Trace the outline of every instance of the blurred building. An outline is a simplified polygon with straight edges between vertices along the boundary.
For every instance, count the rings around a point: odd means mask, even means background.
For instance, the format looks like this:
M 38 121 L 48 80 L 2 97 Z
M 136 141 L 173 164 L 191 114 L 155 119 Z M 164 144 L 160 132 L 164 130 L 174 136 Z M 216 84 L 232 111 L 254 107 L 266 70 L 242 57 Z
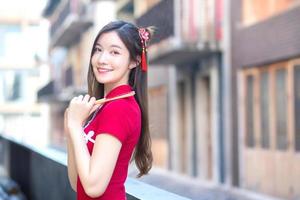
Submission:
M 150 130 L 152 138 L 152 149 L 154 156 L 154 166 L 165 169 L 169 169 L 169 158 L 171 154 L 169 147 L 170 142 L 168 136 L 168 119 L 167 112 L 168 108 L 167 101 L 167 95 L 168 89 L 167 85 L 168 81 L 168 72 L 165 67 L 157 67 L 153 68 L 152 62 L 148 71 L 148 86 L 149 110 Z M 142 15 L 157 4 L 160 1 L 144 1 L 122 0 L 118 0 L 116 4 L 116 8 L 117 18 L 123 20 L 131 22 L 137 25 L 141 25 L 137 23 L 137 18 Z M 155 33 L 154 39 L 160 35 Z
M 50 38 L 50 63 L 51 79 L 38 93 L 39 101 L 50 101 L 51 123 L 51 142 L 53 147 L 64 148 L 63 123 L 63 113 L 69 100 L 76 95 L 86 93 L 87 89 L 86 78 L 92 42 L 99 30 L 107 23 L 115 19 L 130 21 L 140 26 L 156 26 L 157 30 L 148 50 L 150 64 L 148 78 L 150 125 L 153 143 L 154 165 L 172 173 L 201 182 L 207 182 L 217 185 L 234 186 L 264 194 L 293 199 L 299 198 L 300 187 L 299 183 L 300 115 L 299 77 L 300 71 L 299 57 L 300 53 L 298 34 L 300 29 L 298 21 L 300 11 L 299 0 L 187 0 L 110 0 L 49 0 L 43 15 L 48 18 L 51 24 Z
M 135 1 L 131 0 L 124 1 L 120 0 L 117 5 L 118 18 L 134 21 L 138 26 L 155 26 L 157 30 L 149 49 L 150 68 L 149 73 L 149 94 L 150 128 L 153 142 L 154 164 L 180 175 L 188 176 L 218 184 L 224 182 L 223 137 L 221 118 L 222 105 L 221 82 L 222 65 L 221 61 L 222 43 L 222 5 L 220 0 L 204 1 L 152 0 Z
M 231 18 L 232 22 L 232 102 L 234 126 L 233 130 L 238 133 L 239 142 L 234 144 L 239 147 L 240 187 L 289 199 L 300 199 L 300 113 L 300 35 L 300 0 L 268 0 L 264 1 L 254 0 L 233 0 L 231 6 L 232 14 Z
M 141 26 L 155 25 L 158 29 L 149 50 L 150 65 L 149 76 L 150 119 L 155 165 L 171 171 L 177 174 L 188 175 L 196 180 L 207 181 L 216 184 L 235 186 L 274 196 L 298 200 L 300 189 L 300 166 L 298 152 L 300 148 L 299 91 L 299 52 L 299 1 L 295 0 L 266 1 L 242 0 L 191 0 L 187 1 L 173 0 L 118 0 L 117 8 L 118 18 L 132 21 Z
M 191 1 L 187 2 L 170 0 L 134 1 L 130 0 L 110 1 L 56 0 L 49 0 L 43 15 L 48 18 L 51 24 L 50 33 L 50 61 L 51 81 L 41 89 L 38 94 L 40 101 L 47 101 L 51 103 L 51 145 L 60 148 L 64 147 L 63 126 L 63 113 L 69 100 L 74 96 L 87 91 L 86 76 L 92 42 L 96 34 L 103 25 L 116 18 L 133 22 L 140 26 L 153 25 L 157 27 L 157 32 L 149 49 L 150 66 L 149 73 L 149 95 L 150 125 L 153 141 L 154 165 L 178 173 L 218 183 L 224 182 L 224 169 L 222 143 L 222 125 L 220 120 L 221 108 L 221 95 L 220 85 L 222 37 L 221 20 L 222 5 L 220 0 L 210 1 Z
M 47 107 L 36 104 L 36 94 L 39 88 L 48 78 L 48 67 L 44 64 L 47 59 L 47 42 L 48 24 L 40 18 L 40 14 L 35 8 L 29 7 L 24 3 L 15 4 L 15 1 L 10 1 L 0 8 L 0 132 L 24 140 L 30 141 L 36 139 L 31 137 L 29 133 L 33 133 L 32 126 L 37 127 L 38 134 L 35 132 L 38 143 L 47 143 L 47 137 L 46 133 L 47 125 L 41 126 L 41 119 L 48 120 L 45 118 L 41 118 L 42 111 L 47 111 Z
M 69 102 L 74 96 L 87 93 L 87 76 L 89 60 L 93 40 L 102 26 L 115 19 L 115 3 L 112 1 L 96 1 L 74 0 L 49 0 L 43 14 L 50 22 L 50 45 L 49 47 L 51 80 L 42 88 L 38 92 L 39 101 L 44 101 L 50 103 L 50 117 L 51 137 L 50 142 L 52 147 L 64 149 L 65 145 L 63 129 L 63 120 L 64 112 Z

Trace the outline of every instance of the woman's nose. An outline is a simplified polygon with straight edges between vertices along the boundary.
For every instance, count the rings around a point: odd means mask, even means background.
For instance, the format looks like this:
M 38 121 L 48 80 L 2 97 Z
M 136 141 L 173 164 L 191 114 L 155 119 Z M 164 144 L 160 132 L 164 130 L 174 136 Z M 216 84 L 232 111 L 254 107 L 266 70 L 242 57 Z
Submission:
M 109 57 L 108 53 L 104 52 L 103 52 L 99 54 L 97 61 L 102 64 L 107 64 L 108 62 L 108 55 Z

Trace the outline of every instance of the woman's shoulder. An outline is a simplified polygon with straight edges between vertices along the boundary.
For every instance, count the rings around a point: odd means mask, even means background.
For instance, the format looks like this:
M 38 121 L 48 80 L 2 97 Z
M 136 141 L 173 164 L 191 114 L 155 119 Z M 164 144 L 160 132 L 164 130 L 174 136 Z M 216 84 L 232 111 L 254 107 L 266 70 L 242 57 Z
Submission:
M 134 98 L 126 98 L 124 99 L 119 99 L 108 102 L 107 103 L 103 105 L 103 112 L 124 113 L 128 113 L 126 114 L 139 110 L 139 106 L 135 100 Z
M 135 99 L 125 98 L 127 99 L 120 99 L 105 103 L 102 108 L 100 112 L 97 116 L 95 120 L 97 124 L 97 126 L 102 127 L 110 126 L 111 128 L 115 127 L 115 128 L 119 127 L 119 128 L 123 127 L 122 130 L 128 130 L 128 132 L 134 132 L 131 130 L 137 130 L 136 126 L 140 125 L 141 121 L 141 111 Z M 111 124 L 115 124 L 112 127 Z

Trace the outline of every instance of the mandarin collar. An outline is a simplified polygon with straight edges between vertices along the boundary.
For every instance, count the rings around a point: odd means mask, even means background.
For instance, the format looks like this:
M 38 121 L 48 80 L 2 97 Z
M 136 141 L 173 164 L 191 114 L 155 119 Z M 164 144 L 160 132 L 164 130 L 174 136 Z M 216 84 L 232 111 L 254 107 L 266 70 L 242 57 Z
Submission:
M 124 85 L 120 85 L 116 87 L 109 91 L 107 95 L 106 94 L 105 98 L 112 98 L 116 96 L 122 95 L 132 91 L 132 87 L 131 86 L 127 84 L 122 84 Z

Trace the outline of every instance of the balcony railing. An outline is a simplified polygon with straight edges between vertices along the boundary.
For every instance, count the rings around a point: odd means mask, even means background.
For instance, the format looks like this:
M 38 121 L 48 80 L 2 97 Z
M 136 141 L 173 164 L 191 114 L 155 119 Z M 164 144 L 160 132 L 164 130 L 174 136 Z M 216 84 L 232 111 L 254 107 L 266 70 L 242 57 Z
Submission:
M 50 29 L 50 35 L 52 38 L 57 31 L 63 24 L 67 17 L 67 16 L 71 14 L 71 2 L 72 1 L 68 0 L 63 7 L 61 12 L 59 14 L 57 18 L 51 26 Z
M 205 1 L 188 1 L 188 3 L 184 1 L 162 0 L 150 9 L 136 20 L 139 26 L 145 26 L 154 25 L 158 29 L 153 39 L 149 53 L 150 64 L 177 64 L 179 65 L 186 62 L 195 61 L 200 58 L 219 51 L 222 38 L 222 14 L 221 16 L 222 7 L 221 0 Z
M 39 100 L 40 100 L 46 97 L 52 96 L 55 92 L 55 85 L 53 80 L 52 80 L 48 83 L 38 91 L 37 96 Z
M 210 42 L 214 42 L 222 39 L 222 7 L 221 0 L 205 1 L 189 1 L 189 3 L 184 6 L 183 3 L 188 3 L 181 1 L 177 10 L 174 0 L 162 0 L 157 4 L 137 19 L 137 24 L 141 26 L 152 25 L 156 26 L 159 29 L 154 39 L 153 43 L 159 42 L 164 39 L 175 36 L 175 31 L 175 27 L 178 27 L 178 35 L 176 35 L 183 43 L 196 43 L 196 44 L 200 42 L 205 43 Z
M 82 3 L 78 0 L 68 0 L 58 7 L 56 12 L 58 12 L 56 19 L 52 23 L 50 30 L 51 42 L 51 47 L 58 46 L 69 46 L 76 42 L 82 33 L 86 31 L 93 24 L 92 20 L 88 15 L 87 8 L 86 4 Z
M 59 4 L 61 0 L 48 0 L 47 3 L 47 4 L 42 14 L 44 17 L 50 17 L 48 16 L 52 15 L 53 11 L 56 9 Z

